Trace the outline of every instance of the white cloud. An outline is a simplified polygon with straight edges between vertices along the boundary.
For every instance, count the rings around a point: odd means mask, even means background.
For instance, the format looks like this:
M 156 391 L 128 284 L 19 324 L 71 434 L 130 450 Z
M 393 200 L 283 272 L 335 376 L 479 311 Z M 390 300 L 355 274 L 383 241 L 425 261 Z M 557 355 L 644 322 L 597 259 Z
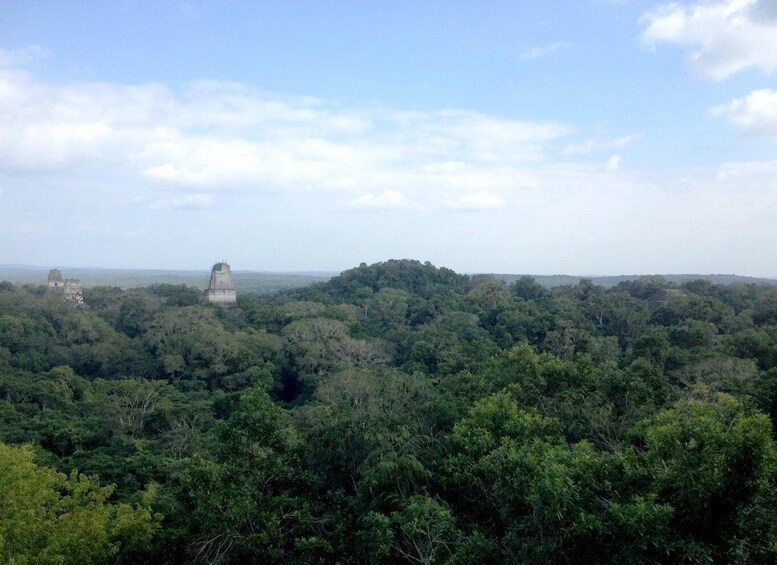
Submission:
M 754 90 L 746 97 L 733 100 L 729 104 L 713 107 L 710 112 L 715 116 L 726 116 L 730 121 L 744 129 L 745 133 L 756 136 L 777 136 L 777 91 L 769 89 Z
M 655 10 L 645 14 L 642 18 L 645 28 L 642 33 L 642 40 L 650 46 L 663 42 L 674 43 L 689 48 L 688 59 L 693 69 L 702 75 L 718 80 L 722 80 L 742 70 L 757 69 L 766 74 L 770 74 L 777 70 L 777 20 L 774 16 L 774 0 L 727 0 L 723 1 L 701 1 L 688 6 L 675 3 L 665 4 Z
M 605 164 L 605 170 L 609 172 L 617 171 L 620 168 L 621 156 L 616 154 L 608 158 Z
M 396 208 L 402 206 L 405 202 L 405 196 L 400 192 L 396 190 L 387 190 L 378 195 L 370 193 L 366 193 L 353 200 L 352 204 L 358 207 L 382 209 L 391 208 Z
M 629 145 L 641 137 L 641 134 L 633 134 L 611 139 L 596 139 L 590 138 L 581 143 L 567 145 L 564 150 L 564 155 L 583 155 L 595 152 L 621 148 Z
M 486 191 L 483 191 L 461 197 L 454 200 L 446 200 L 445 203 L 448 207 L 466 210 L 481 210 L 500 207 L 504 206 L 506 202 L 504 198 L 493 195 Z
M 533 47 L 521 53 L 518 57 L 522 60 L 532 60 L 544 57 L 560 50 L 567 49 L 571 44 L 567 42 L 554 42 L 552 43 Z

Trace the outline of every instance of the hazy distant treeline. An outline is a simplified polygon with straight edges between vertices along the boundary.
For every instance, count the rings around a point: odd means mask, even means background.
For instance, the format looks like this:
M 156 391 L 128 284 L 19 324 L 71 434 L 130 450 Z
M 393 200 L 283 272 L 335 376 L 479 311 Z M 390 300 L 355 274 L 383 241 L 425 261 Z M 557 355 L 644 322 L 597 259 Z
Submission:
M 184 285 L 203 289 L 207 288 L 210 275 L 209 271 L 136 270 L 102 269 L 91 269 L 76 268 L 64 270 L 66 277 L 80 279 L 85 287 L 104 286 L 114 286 L 124 289 L 139 288 L 162 284 L 177 285 Z M 336 273 L 266 273 L 238 271 L 232 273 L 237 293 L 272 294 L 285 290 L 303 287 L 318 282 L 322 282 L 331 278 Z M 18 267 L 0 267 L 0 279 L 21 284 L 45 284 L 48 270 L 40 268 Z

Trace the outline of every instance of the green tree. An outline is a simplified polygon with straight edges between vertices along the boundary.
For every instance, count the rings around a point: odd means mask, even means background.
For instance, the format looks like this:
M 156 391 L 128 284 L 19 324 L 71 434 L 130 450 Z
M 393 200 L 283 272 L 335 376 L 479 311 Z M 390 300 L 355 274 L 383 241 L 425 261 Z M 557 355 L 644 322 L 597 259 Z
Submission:
M 32 447 L 10 447 L 0 444 L 0 498 L 3 502 L 0 514 L 0 556 L 6 564 L 94 564 L 124 562 L 148 550 L 155 523 L 149 508 L 153 489 L 141 505 L 113 504 L 108 502 L 113 487 L 100 487 L 96 478 L 81 475 L 74 471 L 68 476 L 34 464 Z
M 392 545 L 398 556 L 411 563 L 429 565 L 448 562 L 456 548 L 460 535 L 451 512 L 446 504 L 426 495 L 416 495 L 407 499 L 400 511 L 392 513 L 391 520 L 396 533 Z
M 218 447 L 212 451 L 213 458 L 195 457 L 182 460 L 175 466 L 167 502 L 172 521 L 169 527 L 170 533 L 177 532 L 178 537 L 167 542 L 183 561 L 207 563 L 274 562 L 299 559 L 311 552 L 325 551 L 327 544 L 318 539 L 311 527 L 318 522 L 310 513 L 306 497 L 300 495 L 306 485 L 306 474 L 298 463 L 296 441 L 282 410 L 275 405 L 264 390 L 254 388 L 244 392 L 234 413 L 218 432 Z
M 773 504 L 777 474 L 777 457 L 769 419 L 763 414 L 750 411 L 732 396 L 722 393 L 712 393 L 704 385 L 693 389 L 688 397 L 643 423 L 641 435 L 645 445 L 642 452 L 644 480 L 650 483 L 650 490 L 673 509 L 671 527 L 677 541 L 675 558 L 679 561 L 698 559 L 704 560 L 750 562 L 773 562 L 777 557 L 777 515 Z

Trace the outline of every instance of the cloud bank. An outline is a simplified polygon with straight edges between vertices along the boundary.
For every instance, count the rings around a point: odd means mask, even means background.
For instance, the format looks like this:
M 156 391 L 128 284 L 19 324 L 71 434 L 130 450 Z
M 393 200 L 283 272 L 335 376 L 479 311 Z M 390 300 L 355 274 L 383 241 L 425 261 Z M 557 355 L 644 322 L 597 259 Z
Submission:
M 545 161 L 549 145 L 570 134 L 574 129 L 564 123 L 505 119 L 465 110 L 407 111 L 381 107 L 343 108 L 319 99 L 307 97 L 279 97 L 238 84 L 204 81 L 192 83 L 178 93 L 162 84 L 124 85 L 97 83 L 45 84 L 25 71 L 0 68 L 0 112 L 6 119 L 0 121 L 0 166 L 13 171 L 80 175 L 108 169 L 146 184 L 146 191 L 157 192 L 163 187 L 196 193 L 229 190 L 252 192 L 265 190 L 332 191 L 356 194 L 356 201 L 366 206 L 395 207 L 400 193 L 438 203 L 490 189 L 532 183 L 526 168 Z M 175 200 L 153 198 L 153 202 L 171 202 Z
M 631 158 L 620 158 L 640 135 L 597 136 L 560 121 L 509 118 L 460 108 L 410 109 L 372 105 L 347 105 L 315 97 L 277 95 L 236 83 L 199 81 L 177 88 L 162 84 L 129 84 L 45 81 L 15 64 L 0 67 L 0 222 L 0 262 L 19 262 L 14 252 L 39 257 L 31 262 L 84 264 L 191 267 L 228 254 L 238 264 L 282 270 L 329 269 L 393 257 L 416 257 L 466 271 L 613 273 L 613 264 L 622 272 L 714 271 L 722 255 L 730 258 L 725 270 L 759 274 L 777 274 L 777 262 L 763 261 L 764 250 L 749 247 L 777 238 L 776 162 L 743 162 L 687 171 L 644 172 L 630 168 Z M 773 133 L 774 92 L 765 89 L 712 111 L 756 135 Z M 72 225 L 68 239 L 57 237 L 59 224 Z

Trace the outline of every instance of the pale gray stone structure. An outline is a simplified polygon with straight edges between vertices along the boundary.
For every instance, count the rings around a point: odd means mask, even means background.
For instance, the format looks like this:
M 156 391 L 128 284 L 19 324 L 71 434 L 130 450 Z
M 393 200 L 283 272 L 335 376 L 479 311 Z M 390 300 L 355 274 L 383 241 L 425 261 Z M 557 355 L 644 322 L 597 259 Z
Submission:
M 230 266 L 223 260 L 213 266 L 209 283 L 208 288 L 205 292 L 208 302 L 217 304 L 226 307 L 236 306 L 236 290 L 232 278 Z
M 57 269 L 51 269 L 48 275 L 46 295 L 51 298 L 62 298 L 67 302 L 76 306 L 84 305 L 81 281 L 77 279 L 63 279 L 61 272 Z

